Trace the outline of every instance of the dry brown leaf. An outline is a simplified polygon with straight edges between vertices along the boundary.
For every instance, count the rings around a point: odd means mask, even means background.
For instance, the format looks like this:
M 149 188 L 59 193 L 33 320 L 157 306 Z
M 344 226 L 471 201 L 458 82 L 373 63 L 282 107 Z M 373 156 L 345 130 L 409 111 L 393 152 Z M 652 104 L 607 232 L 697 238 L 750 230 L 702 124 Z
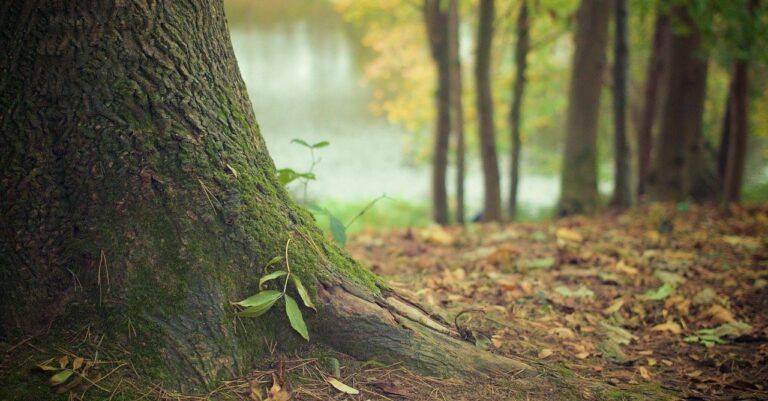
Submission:
M 711 319 L 716 322 L 721 323 L 730 323 L 737 322 L 731 311 L 718 304 L 713 304 L 706 310 L 700 314 L 699 318 L 703 320 L 704 319 Z
M 491 338 L 491 341 L 495 348 L 501 348 L 504 344 L 503 338 L 502 336 L 498 334 L 494 334 Z
M 615 270 L 626 274 L 630 276 L 634 276 L 638 273 L 638 269 L 629 265 L 628 265 L 622 260 L 617 263 L 614 267 Z
M 652 379 L 652 375 L 648 369 L 642 366 L 639 366 L 638 368 L 639 374 L 640 372 L 641 377 L 647 381 L 651 381 Z
M 582 351 L 574 355 L 577 359 L 586 359 L 590 354 L 590 353 L 586 351 Z
M 67 355 L 63 355 L 58 361 L 61 368 L 63 369 L 67 366 L 69 361 L 69 357 Z
M 622 298 L 618 298 L 601 312 L 606 315 L 610 315 L 616 312 L 622 307 L 624 303 L 624 299 Z
M 548 330 L 548 333 L 562 339 L 574 339 L 576 336 L 574 332 L 570 329 L 565 327 L 559 327 Z
M 279 385 L 277 377 L 273 372 L 272 377 L 273 383 L 269 391 L 269 397 L 264 401 L 286 401 L 290 400 L 291 396 L 286 390 L 281 388 L 280 383 Z
M 651 330 L 652 331 L 670 332 L 674 334 L 681 334 L 682 330 L 681 326 L 675 322 L 670 320 L 665 323 L 657 325 L 652 327 Z
M 73 362 L 72 369 L 75 370 L 79 369 L 83 364 L 84 363 L 84 359 L 81 357 L 76 357 Z
M 556 237 L 560 240 L 570 241 L 579 243 L 583 241 L 583 236 L 579 233 L 571 229 L 565 228 L 558 228 L 555 233 Z
M 543 348 L 538 354 L 538 358 L 540 359 L 544 359 L 552 355 L 553 353 L 553 351 L 552 350 L 548 348 Z

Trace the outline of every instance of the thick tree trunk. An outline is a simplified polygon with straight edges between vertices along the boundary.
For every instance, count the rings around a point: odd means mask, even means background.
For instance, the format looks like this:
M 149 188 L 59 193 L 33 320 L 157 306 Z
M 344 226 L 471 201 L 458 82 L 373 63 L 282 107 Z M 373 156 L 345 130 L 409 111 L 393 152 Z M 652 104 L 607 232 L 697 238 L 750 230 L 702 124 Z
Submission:
M 566 128 L 564 156 L 561 177 L 561 195 L 559 203 L 559 216 L 577 213 L 588 213 L 594 211 L 598 202 L 596 147 L 600 100 L 606 61 L 606 51 L 608 36 L 608 25 L 612 0 L 582 0 L 576 17 L 575 48 L 572 65 Z
M 221 1 L 107 3 L 77 0 L 39 4 L 18 0 L 0 5 L 0 47 L 7 51 L 0 63 L 0 180 L 3 193 L 0 203 L 0 342 L 13 343 L 19 336 L 32 335 L 53 348 L 87 328 L 88 338 L 99 338 L 98 355 L 128 360 L 145 379 L 183 390 L 204 388 L 249 370 L 265 351 L 265 338 L 278 339 L 284 349 L 303 343 L 290 329 L 278 307 L 260 318 L 235 318 L 230 302 L 255 294 L 266 263 L 278 255 L 309 288 L 319 312 L 306 311 L 311 337 L 358 357 L 395 361 L 435 374 L 465 376 L 492 369 L 522 367 L 520 363 L 486 354 L 461 339 L 449 325 L 431 318 L 386 288 L 382 282 L 331 242 L 315 226 L 311 214 L 296 206 L 276 180 L 275 169 L 262 140 L 232 51 Z M 54 396 L 40 377 L 21 369 L 13 388 L 0 383 L 0 398 L 43 399 Z M 85 339 L 78 352 L 92 359 L 94 350 Z M 47 393 L 31 397 L 25 390 Z
M 521 111 L 526 81 L 527 55 L 530 49 L 528 0 L 523 0 L 521 5 L 517 21 L 517 38 L 514 61 L 516 68 L 515 82 L 512 91 L 512 101 L 509 114 L 511 151 L 510 164 L 510 187 L 508 211 L 509 219 L 515 221 L 517 212 L 517 197 L 519 182 L 519 175 L 521 152 Z
M 459 44 L 460 40 L 459 29 L 459 19 L 458 0 L 449 0 L 448 21 L 449 46 L 451 65 L 450 64 L 451 87 L 450 91 L 451 97 L 451 127 L 456 139 L 456 223 L 461 225 L 465 224 L 465 159 L 466 151 L 464 127 L 463 89 L 461 61 Z
M 628 59 L 627 0 L 615 0 L 615 28 L 613 77 L 614 77 L 613 99 L 614 117 L 614 154 L 615 172 L 613 197 L 611 203 L 613 207 L 624 208 L 629 207 L 631 203 L 630 174 L 630 156 L 626 128 L 626 111 Z
M 475 68 L 475 75 L 477 95 L 476 104 L 479 126 L 480 150 L 482 162 L 484 181 L 484 209 L 482 213 L 482 221 L 501 221 L 502 217 L 499 170 L 497 157 L 492 95 L 490 79 L 491 55 L 493 32 L 493 26 L 495 11 L 494 0 L 481 0 L 480 5 Z
M 700 53 L 701 35 L 685 7 L 677 6 L 672 9 L 672 19 L 686 26 L 686 33 L 674 33 L 671 38 L 666 59 L 668 63 L 663 98 L 664 106 L 661 122 L 659 140 L 648 183 L 649 196 L 654 200 L 677 201 L 685 200 L 694 192 L 707 192 L 705 157 L 703 150 L 702 119 L 706 88 L 707 62 Z
M 448 224 L 449 216 L 446 182 L 451 124 L 451 92 L 451 64 L 449 44 L 449 24 L 447 11 L 441 7 L 441 0 L 424 0 L 423 13 L 432 56 L 437 68 L 437 87 L 435 95 L 436 118 L 435 127 L 435 135 L 433 152 L 432 189 L 433 219 L 439 224 Z
M 637 141 L 638 163 L 637 194 L 639 198 L 645 195 L 650 166 L 653 143 L 653 131 L 656 121 L 656 115 L 659 107 L 658 103 L 659 97 L 658 93 L 662 75 L 666 62 L 664 58 L 666 54 L 664 49 L 671 33 L 668 13 L 659 6 L 655 23 L 651 55 L 648 63 L 644 97 L 644 105 L 641 122 L 638 130 Z

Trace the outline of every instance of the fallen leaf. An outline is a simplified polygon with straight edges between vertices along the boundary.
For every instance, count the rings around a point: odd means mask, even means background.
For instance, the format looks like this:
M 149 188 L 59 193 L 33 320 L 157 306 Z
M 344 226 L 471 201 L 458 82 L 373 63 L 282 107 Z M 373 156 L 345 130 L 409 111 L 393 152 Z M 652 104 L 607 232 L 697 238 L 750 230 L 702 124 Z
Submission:
M 538 358 L 540 359 L 544 359 L 552 355 L 553 353 L 553 351 L 552 350 L 548 348 L 543 348 L 538 354 Z
M 339 391 L 348 394 L 354 395 L 359 394 L 359 390 L 356 389 L 349 386 L 334 378 L 326 378 L 326 381 Z
M 78 369 L 83 365 L 84 360 L 82 357 L 78 357 L 74 359 L 73 364 L 73 370 L 77 370 Z
M 652 380 L 652 376 L 648 369 L 642 366 L 639 366 L 638 368 L 639 374 L 640 372 L 641 377 L 647 381 L 651 381 Z
M 718 304 L 713 304 L 706 310 L 702 312 L 699 316 L 700 319 L 710 319 L 718 323 L 730 323 L 737 322 L 731 311 Z
M 588 288 L 584 286 L 580 286 L 577 290 L 572 290 L 565 286 L 558 286 L 553 290 L 557 293 L 561 295 L 566 297 L 585 298 L 593 298 L 595 295 L 593 291 Z
M 622 298 L 618 298 L 602 311 L 604 315 L 610 315 L 620 310 L 624 303 L 624 299 Z
M 680 325 L 673 321 L 668 321 L 668 322 L 651 327 L 651 331 L 665 331 L 670 332 L 674 334 L 680 334 L 682 331 L 682 327 L 681 329 Z
M 576 242 L 582 242 L 584 238 L 581 234 L 573 230 L 566 228 L 558 228 L 555 234 L 557 239 L 562 240 Z
M 548 333 L 551 335 L 553 335 L 562 339 L 574 339 L 576 336 L 574 332 L 570 329 L 565 327 L 558 327 L 556 328 L 550 329 Z
M 638 273 L 638 269 L 634 267 L 628 265 L 623 261 L 619 261 L 614 267 L 614 269 L 620 272 L 622 272 L 630 276 L 634 276 Z
M 590 354 L 589 352 L 585 351 L 578 353 L 574 355 L 577 359 L 586 359 Z

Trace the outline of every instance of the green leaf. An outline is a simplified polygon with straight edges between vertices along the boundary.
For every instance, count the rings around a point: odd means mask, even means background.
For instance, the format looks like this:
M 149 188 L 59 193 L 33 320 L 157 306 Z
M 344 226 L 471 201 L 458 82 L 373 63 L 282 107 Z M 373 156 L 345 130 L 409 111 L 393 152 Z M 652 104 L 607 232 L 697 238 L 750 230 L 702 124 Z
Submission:
M 315 306 L 312 301 L 307 290 L 297 276 L 293 275 L 291 277 L 294 284 L 296 288 L 298 293 L 304 304 L 306 306 L 313 309 L 313 310 L 317 311 Z
M 643 296 L 644 299 L 649 300 L 661 300 L 665 299 L 674 292 L 676 286 L 666 283 L 656 290 L 650 290 L 646 292 Z
M 308 148 L 312 148 L 312 145 L 309 144 L 305 141 L 301 139 L 295 138 L 291 140 L 291 143 L 296 143 L 304 146 Z
M 64 369 L 57 373 L 52 376 L 49 381 L 52 386 L 57 386 L 62 384 L 68 380 L 75 372 L 69 369 Z
M 276 256 L 272 258 L 264 267 L 265 270 L 271 266 L 281 261 L 282 260 L 282 256 Z
M 327 214 L 328 212 L 327 210 L 314 203 L 309 203 L 304 205 L 307 209 L 314 213 L 319 214 Z
M 329 141 L 321 141 L 316 143 L 311 146 L 312 148 L 317 149 L 325 147 L 329 145 L 330 144 Z
M 268 311 L 273 306 L 275 302 L 283 296 L 283 293 L 279 291 L 267 290 L 268 291 L 263 291 L 242 301 L 235 303 L 238 305 L 247 307 L 248 308 L 238 313 L 239 316 L 248 317 L 257 317 L 262 315 Z
M 347 240 L 346 228 L 342 222 L 335 216 L 329 213 L 330 223 L 330 230 L 333 237 L 336 242 L 342 245 L 345 245 Z
M 263 285 L 267 282 L 278 278 L 288 274 L 286 271 L 281 270 L 277 270 L 260 278 L 259 283 L 259 288 L 263 290 Z
M 301 335 L 305 340 L 309 341 L 309 336 L 307 327 L 304 321 L 300 310 L 298 305 L 294 299 L 290 296 L 286 294 L 285 299 L 286 314 L 293 329 Z
M 288 168 L 284 168 L 277 171 L 279 183 L 284 186 L 299 178 L 297 173 L 292 169 Z

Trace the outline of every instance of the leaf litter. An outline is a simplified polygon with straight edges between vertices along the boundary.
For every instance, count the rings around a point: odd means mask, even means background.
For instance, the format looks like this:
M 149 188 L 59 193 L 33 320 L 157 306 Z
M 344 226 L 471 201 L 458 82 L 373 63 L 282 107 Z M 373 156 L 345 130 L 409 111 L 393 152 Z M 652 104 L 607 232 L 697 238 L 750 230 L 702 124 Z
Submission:
M 680 211 L 672 205 L 651 204 L 623 214 L 610 213 L 593 217 L 573 217 L 552 222 L 478 225 L 466 228 L 442 227 L 359 233 L 349 240 L 350 252 L 389 280 L 394 288 L 407 294 L 450 321 L 463 310 L 480 309 L 484 311 L 467 324 L 477 337 L 489 338 L 493 352 L 550 363 L 561 363 L 581 375 L 613 383 L 654 383 L 689 397 L 727 398 L 735 394 L 768 399 L 768 247 L 768 205 L 730 208 L 727 213 L 713 207 L 695 206 Z

